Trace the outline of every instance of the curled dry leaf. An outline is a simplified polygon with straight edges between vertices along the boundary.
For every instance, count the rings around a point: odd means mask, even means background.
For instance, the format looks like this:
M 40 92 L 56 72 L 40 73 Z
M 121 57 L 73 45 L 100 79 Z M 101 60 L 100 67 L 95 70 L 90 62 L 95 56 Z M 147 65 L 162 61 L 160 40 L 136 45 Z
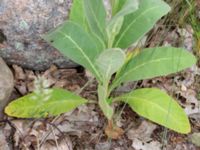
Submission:
M 3 150 L 8 150 L 9 148 L 8 144 L 6 140 L 6 138 L 1 129 L 0 131 L 0 149 Z
M 95 111 L 95 106 L 94 104 L 90 104 L 86 106 L 86 105 L 81 106 L 77 109 L 74 111 L 67 113 L 66 113 L 60 117 L 59 118 L 54 124 L 56 125 L 60 132 L 61 131 L 63 133 L 67 133 L 68 135 L 72 135 L 82 138 L 86 132 L 91 133 L 89 134 L 93 135 L 93 132 L 100 122 L 99 119 L 98 112 Z
M 118 127 L 114 125 L 113 125 L 112 121 L 109 121 L 107 127 L 105 128 L 105 132 L 108 137 L 112 139 L 117 139 L 121 138 L 121 137 L 124 133 L 123 129 Z
M 177 30 L 183 40 L 183 43 L 182 43 L 185 48 L 189 51 L 192 51 L 193 49 L 194 43 L 194 39 L 193 34 L 194 32 L 191 26 L 190 25 L 186 25 L 186 28 L 178 28 L 178 30 Z
M 189 115 L 193 114 L 198 113 L 200 108 L 199 107 L 199 103 L 196 97 L 196 91 L 195 91 L 191 89 L 187 89 L 187 91 L 180 91 L 176 93 L 180 95 L 183 100 L 184 98 L 184 102 L 181 103 L 182 107 L 183 106 L 185 111 L 187 115 Z
M 156 141 L 152 141 L 144 142 L 142 140 L 136 139 L 134 141 L 133 139 L 132 147 L 136 150 L 161 150 L 162 145 L 160 145 L 162 144 Z
M 23 69 L 19 66 L 15 65 L 12 65 L 12 66 L 14 70 L 15 80 L 25 80 L 26 78 L 26 74 L 25 74 Z
M 62 138 L 57 141 L 49 140 L 44 143 L 40 148 L 40 150 L 59 150 L 57 149 L 62 150 L 73 150 L 72 142 L 69 137 L 65 137 L 63 138 Z
M 26 145 L 27 147 L 30 143 L 30 142 L 29 140 L 27 144 L 24 140 L 26 136 L 27 137 L 28 134 L 31 129 L 30 122 L 23 120 L 15 120 L 13 121 L 12 122 L 12 123 L 14 126 L 16 130 L 15 134 L 14 135 L 14 144 L 16 147 L 22 145 Z
M 153 133 L 157 126 L 149 121 L 143 120 L 141 124 L 136 128 L 134 128 L 130 129 L 127 133 L 128 139 L 132 140 L 132 147 L 136 150 L 160 150 L 161 146 L 161 143 L 157 142 L 159 141 L 154 141 L 151 137 Z
M 156 128 L 157 126 L 154 124 L 148 121 L 144 120 L 143 120 L 141 124 L 140 123 L 139 127 L 130 129 L 127 133 L 128 139 L 132 140 L 136 139 L 136 138 L 144 141 L 145 142 L 151 140 L 151 136 L 153 132 Z
M 200 110 L 199 108 L 199 112 L 191 115 L 189 117 L 191 118 L 191 122 L 195 125 L 197 129 L 196 130 L 200 129 Z M 200 103 L 199 101 L 199 105 L 200 107 Z

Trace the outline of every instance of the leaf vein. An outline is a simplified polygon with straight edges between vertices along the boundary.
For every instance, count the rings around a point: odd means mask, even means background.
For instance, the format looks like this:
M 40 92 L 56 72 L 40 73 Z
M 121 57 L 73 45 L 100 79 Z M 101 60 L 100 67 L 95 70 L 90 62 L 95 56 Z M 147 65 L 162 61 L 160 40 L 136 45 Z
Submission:
M 115 45 L 118 45 L 121 40 L 124 36 L 125 34 L 129 29 L 129 27 L 130 29 L 132 25 L 141 17 L 150 11 L 154 9 L 156 9 L 160 7 L 161 6 L 156 6 L 154 7 L 153 7 L 149 9 L 148 9 L 145 11 L 139 16 L 135 18 L 132 22 L 133 23 L 130 23 L 127 27 L 121 34 Z
M 99 73 L 96 69 L 95 67 L 88 56 L 84 53 L 83 49 L 71 38 L 72 37 L 65 34 L 60 31 L 58 31 L 59 33 L 72 42 L 75 46 L 81 53 L 89 64 L 99 79 L 101 79 Z

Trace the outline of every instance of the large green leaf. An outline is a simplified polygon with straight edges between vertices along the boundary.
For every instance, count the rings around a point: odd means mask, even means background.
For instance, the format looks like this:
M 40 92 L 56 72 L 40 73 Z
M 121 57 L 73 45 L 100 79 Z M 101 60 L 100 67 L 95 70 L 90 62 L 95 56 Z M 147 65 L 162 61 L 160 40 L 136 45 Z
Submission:
M 145 49 L 140 53 L 136 56 L 131 59 L 127 65 L 123 70 L 118 76 L 118 77 L 114 82 L 113 80 L 114 86 L 118 85 L 122 82 L 135 81 L 139 80 L 152 78 L 154 77 L 166 75 L 180 71 L 189 67 L 190 67 L 196 63 L 196 57 L 184 49 L 179 48 L 167 47 L 158 47 L 156 48 L 149 48 Z
M 128 103 L 133 110 L 134 111 L 140 115 L 150 120 L 180 133 L 185 133 L 183 134 L 189 133 L 191 129 L 189 121 L 187 116 L 184 111 L 175 100 L 174 100 L 164 92 L 158 89 L 152 88 L 143 88 L 145 89 L 140 89 L 124 95 L 119 98 L 126 103 Z
M 87 30 L 88 26 L 85 14 L 84 5 L 84 1 L 82 0 L 73 0 L 73 3 L 71 8 L 70 13 L 69 19 L 72 21 L 77 23 L 81 26 L 86 30 Z
M 108 23 L 107 28 L 106 26 L 106 31 L 108 36 L 109 42 L 108 47 L 112 47 L 112 45 L 114 41 L 115 37 L 119 32 L 123 23 L 124 17 L 125 16 L 137 10 L 139 5 L 139 1 L 137 0 L 126 0 L 126 1 L 123 5 L 121 9 L 118 11 L 116 15 L 114 15 Z
M 106 42 L 105 26 L 106 24 L 106 11 L 102 0 L 83 0 L 84 2 L 84 7 L 85 13 L 89 27 L 92 33 L 97 37 L 105 42 Z
M 102 52 L 96 60 L 96 65 L 99 71 L 102 75 L 106 81 L 106 82 L 110 82 L 109 81 L 111 77 L 117 70 L 121 68 L 124 63 L 125 59 L 125 53 L 120 49 L 117 48 L 113 49 L 108 49 Z
M 96 3 L 101 9 L 98 9 L 98 11 L 96 11 L 95 10 L 94 15 L 92 15 L 93 13 L 92 12 L 88 15 L 89 12 L 88 7 L 90 7 L 90 5 L 87 6 L 88 3 L 94 3 L 90 0 L 73 0 L 72 8 L 71 8 L 69 20 L 75 22 L 81 26 L 82 26 L 83 29 L 88 32 L 93 39 L 101 50 L 104 50 L 105 48 L 105 43 L 104 39 L 103 34 L 100 33 L 98 27 L 95 31 L 95 26 L 94 22 L 96 18 L 97 17 L 98 17 L 97 19 L 96 26 L 98 23 L 100 27 L 104 28 L 105 20 L 105 11 L 101 0 Z M 103 29 L 102 29 L 100 30 L 105 30 Z
M 80 64 L 86 68 L 94 74 L 99 81 L 101 80 L 100 74 L 99 73 L 94 64 L 95 62 L 96 57 L 100 54 L 102 50 L 99 48 L 89 34 L 85 31 L 77 24 L 70 21 L 66 21 L 68 22 L 63 23 L 60 27 L 44 36 L 43 37 L 43 38 L 56 48 L 61 51 L 64 55 L 68 57 L 77 63 Z
M 56 116 L 62 113 L 68 112 L 83 104 L 87 102 L 86 100 L 68 91 L 61 89 L 45 89 L 43 94 L 32 93 L 11 102 L 5 109 L 5 113 L 10 116 L 22 118 L 39 118 L 43 117 Z
M 136 11 L 126 16 L 125 15 L 124 22 L 120 31 L 116 38 L 115 42 L 114 43 L 115 47 L 126 48 L 128 47 L 135 42 L 145 35 L 154 25 L 160 18 L 169 12 L 170 8 L 166 3 L 161 0 L 140 0 L 139 7 L 140 8 Z

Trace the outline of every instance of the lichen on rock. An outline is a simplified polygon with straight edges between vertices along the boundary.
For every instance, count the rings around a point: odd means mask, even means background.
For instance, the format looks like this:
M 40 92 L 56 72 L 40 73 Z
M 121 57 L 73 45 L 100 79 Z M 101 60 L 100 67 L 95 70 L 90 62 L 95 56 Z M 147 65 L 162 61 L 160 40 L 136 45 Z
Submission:
M 16 64 L 21 66 L 27 68 L 34 70 L 44 70 L 49 68 L 53 63 L 62 68 L 69 68 L 77 66 L 77 65 L 65 57 L 43 40 L 42 41 L 41 35 L 42 35 L 63 23 L 67 19 L 70 7 L 71 7 L 71 0 L 9 0 L 0 0 L 0 28 L 3 34 L 7 40 L 2 44 L 5 46 L 0 46 L 0 56 L 9 64 Z

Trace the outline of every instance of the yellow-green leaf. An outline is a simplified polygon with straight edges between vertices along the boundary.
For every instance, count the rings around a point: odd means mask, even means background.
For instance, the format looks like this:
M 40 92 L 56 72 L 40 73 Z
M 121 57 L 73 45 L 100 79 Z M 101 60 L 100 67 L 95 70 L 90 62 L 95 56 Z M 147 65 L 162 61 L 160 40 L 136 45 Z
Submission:
M 59 114 L 71 111 L 80 105 L 81 105 L 87 102 L 87 100 L 68 91 L 61 89 L 45 89 L 43 94 L 32 93 L 13 101 L 5 108 L 5 113 L 10 116 L 14 117 L 23 118 L 42 118 L 47 117 L 61 115 Z
M 122 101 L 129 104 L 129 105 L 132 109 L 134 111 L 140 115 L 154 122 L 173 130 L 180 133 L 186 134 L 190 132 L 191 130 L 190 124 L 187 116 L 183 109 L 179 106 L 179 104 L 164 92 L 158 89 L 154 88 L 145 88 L 143 89 L 139 89 L 119 97 Z

